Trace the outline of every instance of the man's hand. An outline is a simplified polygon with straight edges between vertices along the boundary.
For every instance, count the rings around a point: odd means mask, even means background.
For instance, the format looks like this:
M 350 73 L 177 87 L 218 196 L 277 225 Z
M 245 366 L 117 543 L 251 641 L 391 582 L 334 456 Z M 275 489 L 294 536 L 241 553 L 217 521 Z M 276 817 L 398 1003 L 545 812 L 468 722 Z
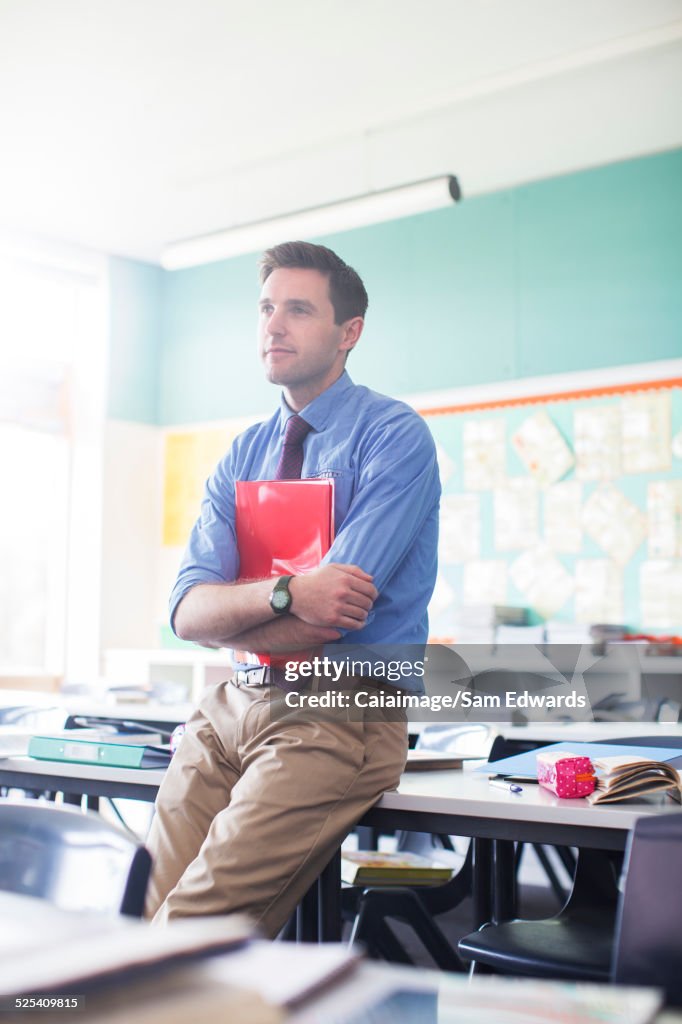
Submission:
M 304 575 L 294 577 L 288 586 L 292 597 L 291 613 L 304 622 L 317 626 L 355 630 L 362 628 L 379 593 L 372 583 L 372 577 L 356 565 L 331 563 Z

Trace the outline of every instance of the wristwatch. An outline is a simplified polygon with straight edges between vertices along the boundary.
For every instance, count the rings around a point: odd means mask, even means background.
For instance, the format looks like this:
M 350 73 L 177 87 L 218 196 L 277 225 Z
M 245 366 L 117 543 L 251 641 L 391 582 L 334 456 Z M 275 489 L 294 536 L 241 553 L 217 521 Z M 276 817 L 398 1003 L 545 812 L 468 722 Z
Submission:
M 269 598 L 270 605 L 275 614 L 283 614 L 289 611 L 292 603 L 292 596 L 289 589 L 290 582 L 294 577 L 291 575 L 284 575 L 279 578 L 272 591 Z

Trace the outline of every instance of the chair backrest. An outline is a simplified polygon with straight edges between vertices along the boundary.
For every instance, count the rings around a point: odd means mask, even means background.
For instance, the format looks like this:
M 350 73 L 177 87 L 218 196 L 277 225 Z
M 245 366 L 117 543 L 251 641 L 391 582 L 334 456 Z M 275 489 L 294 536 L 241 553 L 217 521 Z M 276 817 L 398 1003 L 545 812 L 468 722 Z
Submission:
M 511 739 L 502 735 L 497 735 L 493 742 L 488 756 L 490 761 L 496 761 L 508 757 L 534 750 L 546 744 L 542 741 L 538 740 L 529 740 L 516 738 Z
M 629 838 L 626 856 L 625 887 L 618 914 L 611 976 L 616 983 L 651 985 L 665 989 L 668 1002 L 678 1005 L 682 1004 L 682 812 L 668 815 L 644 817 L 638 820 Z
M 63 909 L 120 913 L 138 917 L 142 915 L 151 862 L 150 854 L 134 837 L 95 814 L 35 801 L 18 802 L 0 801 L 0 890 L 42 898 Z

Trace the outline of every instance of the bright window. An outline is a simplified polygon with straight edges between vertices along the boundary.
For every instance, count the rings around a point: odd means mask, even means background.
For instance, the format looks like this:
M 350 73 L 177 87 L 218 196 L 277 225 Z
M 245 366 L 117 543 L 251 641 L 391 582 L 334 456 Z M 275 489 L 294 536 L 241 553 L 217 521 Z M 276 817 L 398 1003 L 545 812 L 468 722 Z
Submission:
M 90 519 L 87 509 L 82 506 L 92 500 L 76 473 L 81 448 L 90 448 L 103 418 L 104 346 L 101 276 L 91 268 L 63 264 L 51 256 L 18 255 L 4 251 L 0 255 L 0 632 L 0 674 L 20 680 L 22 676 L 63 676 L 68 668 L 70 607 L 73 603 L 73 575 L 84 555 L 73 547 L 74 519 Z M 88 599 L 98 605 L 97 587 Z M 97 473 L 92 484 L 98 494 Z

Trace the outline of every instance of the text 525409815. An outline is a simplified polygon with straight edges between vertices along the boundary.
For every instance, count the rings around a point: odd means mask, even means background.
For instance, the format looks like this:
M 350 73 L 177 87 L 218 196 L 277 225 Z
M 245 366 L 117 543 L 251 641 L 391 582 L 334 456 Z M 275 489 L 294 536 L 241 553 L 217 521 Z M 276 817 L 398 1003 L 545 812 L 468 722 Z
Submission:
M 40 994 L 38 995 L 26 995 L 9 998 L 0 999 L 0 1011 L 10 1011 L 17 1012 L 26 1011 L 30 1012 L 43 1011 L 58 1011 L 62 1010 L 85 1009 L 85 995 L 56 995 Z

